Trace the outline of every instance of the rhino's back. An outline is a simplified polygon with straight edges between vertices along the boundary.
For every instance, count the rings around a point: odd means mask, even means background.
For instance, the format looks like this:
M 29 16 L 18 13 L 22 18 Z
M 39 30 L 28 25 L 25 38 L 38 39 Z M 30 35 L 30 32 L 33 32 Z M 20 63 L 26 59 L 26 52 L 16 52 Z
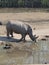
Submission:
M 12 29 L 15 33 L 26 33 L 28 29 L 28 25 L 20 21 L 10 21 Z

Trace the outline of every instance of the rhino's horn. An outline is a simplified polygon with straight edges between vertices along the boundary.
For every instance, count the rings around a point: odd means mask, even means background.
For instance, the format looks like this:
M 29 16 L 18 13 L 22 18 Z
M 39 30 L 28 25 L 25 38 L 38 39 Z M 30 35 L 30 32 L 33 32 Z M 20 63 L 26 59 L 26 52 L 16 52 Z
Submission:
M 34 37 L 36 43 L 36 39 L 40 36 L 34 36 Z

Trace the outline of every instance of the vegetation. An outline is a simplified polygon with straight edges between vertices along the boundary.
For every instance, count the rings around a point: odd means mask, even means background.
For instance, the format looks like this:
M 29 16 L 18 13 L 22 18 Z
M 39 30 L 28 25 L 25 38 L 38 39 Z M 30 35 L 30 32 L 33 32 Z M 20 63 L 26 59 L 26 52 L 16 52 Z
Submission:
M 49 0 L 0 0 L 0 7 L 20 7 L 27 8 L 25 7 L 30 8 L 48 8 L 49 6 Z

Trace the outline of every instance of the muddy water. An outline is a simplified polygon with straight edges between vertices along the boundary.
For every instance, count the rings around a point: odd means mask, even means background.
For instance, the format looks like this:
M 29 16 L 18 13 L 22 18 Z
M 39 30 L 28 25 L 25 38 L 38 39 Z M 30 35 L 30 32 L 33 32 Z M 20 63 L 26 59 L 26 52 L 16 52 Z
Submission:
M 49 63 L 49 40 L 45 41 L 40 40 L 36 43 L 32 42 L 32 41 L 24 43 L 23 42 L 17 43 L 11 43 L 10 41 L 10 44 L 12 44 L 14 46 L 10 49 L 3 49 L 5 43 L 8 43 L 9 44 L 8 42 L 4 42 L 4 44 L 2 45 L 0 45 L 0 62 L 1 60 L 0 64 L 3 65 L 3 64 L 6 65 L 10 65 L 15 64 L 13 65 L 20 64 L 33 64 L 37 63 L 42 64 L 43 63 L 44 65 L 45 62 Z

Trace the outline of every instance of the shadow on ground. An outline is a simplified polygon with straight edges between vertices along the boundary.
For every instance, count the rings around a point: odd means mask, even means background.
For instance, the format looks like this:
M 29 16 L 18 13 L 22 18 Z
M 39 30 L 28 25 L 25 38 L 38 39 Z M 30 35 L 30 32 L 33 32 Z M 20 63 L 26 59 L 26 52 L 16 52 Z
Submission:
M 19 39 L 15 39 L 10 37 L 8 38 L 4 36 L 0 36 L 0 41 L 4 41 L 11 42 L 20 42 Z

